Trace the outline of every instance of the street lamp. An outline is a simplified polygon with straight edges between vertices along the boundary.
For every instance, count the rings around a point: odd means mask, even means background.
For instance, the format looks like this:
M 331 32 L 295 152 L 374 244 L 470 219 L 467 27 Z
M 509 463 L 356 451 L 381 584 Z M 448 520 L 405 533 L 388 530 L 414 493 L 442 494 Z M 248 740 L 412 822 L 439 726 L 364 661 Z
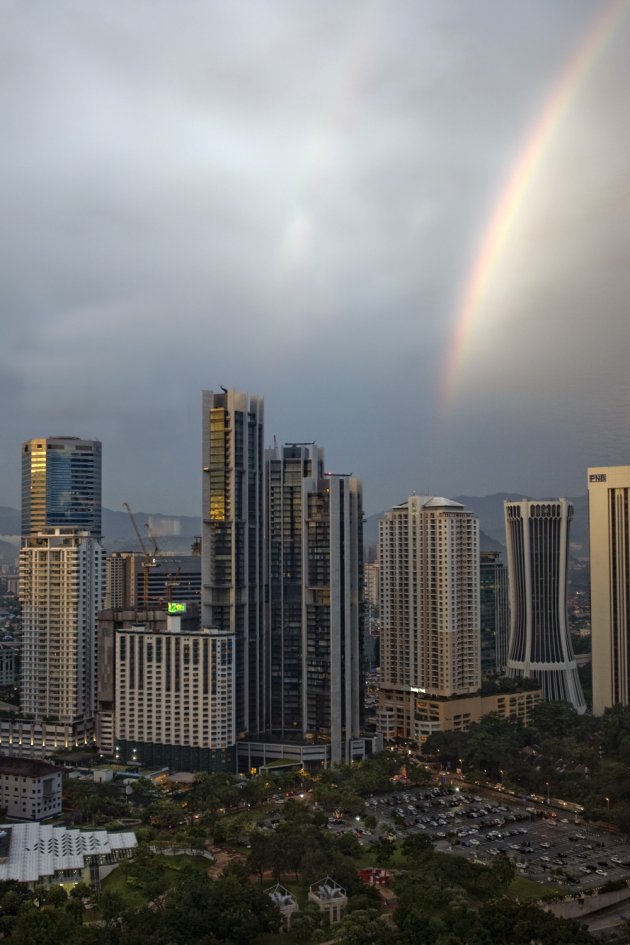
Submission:
M 546 786 L 546 791 L 547 797 L 546 802 L 548 806 L 550 803 L 550 786 L 548 781 L 545 782 Z
M 610 799 L 609 797 L 605 797 L 605 799 L 607 804 L 607 808 L 609 811 L 610 807 Z

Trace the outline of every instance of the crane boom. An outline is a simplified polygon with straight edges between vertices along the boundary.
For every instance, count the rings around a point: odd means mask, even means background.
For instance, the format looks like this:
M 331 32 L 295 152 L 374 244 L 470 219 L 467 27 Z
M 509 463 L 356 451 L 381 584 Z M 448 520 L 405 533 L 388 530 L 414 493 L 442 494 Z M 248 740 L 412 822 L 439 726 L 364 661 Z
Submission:
M 128 502 L 123 502 L 123 506 L 127 512 L 131 521 L 133 528 L 141 548 L 143 556 L 143 593 L 142 606 L 148 609 L 149 603 L 149 572 L 151 568 L 156 566 L 155 556 L 150 553 L 147 548 L 142 535 L 137 524 L 134 514 Z

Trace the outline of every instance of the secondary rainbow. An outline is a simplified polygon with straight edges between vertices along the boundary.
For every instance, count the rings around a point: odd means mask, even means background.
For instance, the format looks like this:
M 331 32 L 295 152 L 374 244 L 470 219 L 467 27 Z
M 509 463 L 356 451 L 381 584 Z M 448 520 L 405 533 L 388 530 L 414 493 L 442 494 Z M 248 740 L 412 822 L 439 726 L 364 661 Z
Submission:
M 518 216 L 520 209 L 554 135 L 572 104 L 578 92 L 629 6 L 628 0 L 613 0 L 605 8 L 568 64 L 541 112 L 501 192 L 487 227 L 461 297 L 441 386 L 441 402 L 445 408 L 452 403 L 471 332 L 508 236 Z

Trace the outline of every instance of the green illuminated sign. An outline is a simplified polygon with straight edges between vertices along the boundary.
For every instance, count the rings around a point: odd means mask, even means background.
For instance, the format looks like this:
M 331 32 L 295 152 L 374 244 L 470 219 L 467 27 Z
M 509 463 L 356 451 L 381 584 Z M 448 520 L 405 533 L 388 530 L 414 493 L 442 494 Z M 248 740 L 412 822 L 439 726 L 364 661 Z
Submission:
M 178 602 L 169 602 L 167 609 L 168 614 L 177 614 L 186 613 L 186 603 Z

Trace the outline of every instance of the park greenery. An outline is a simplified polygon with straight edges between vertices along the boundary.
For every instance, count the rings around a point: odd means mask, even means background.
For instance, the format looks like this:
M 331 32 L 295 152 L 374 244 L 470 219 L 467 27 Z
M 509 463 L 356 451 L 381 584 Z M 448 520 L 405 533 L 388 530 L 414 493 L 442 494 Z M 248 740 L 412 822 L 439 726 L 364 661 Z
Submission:
M 0 939 L 3 945 L 135 945 L 280 945 L 314 945 L 331 941 L 359 945 L 581 945 L 592 942 L 587 932 L 576 923 L 557 919 L 534 902 L 556 891 L 531 883 L 528 900 L 511 862 L 500 854 L 487 866 L 434 849 L 427 837 L 379 823 L 374 812 L 366 813 L 365 800 L 371 795 L 400 790 L 403 784 L 424 784 L 439 772 L 463 770 L 464 778 L 553 801 L 564 798 L 585 805 L 585 816 L 628 830 L 630 826 L 630 710 L 618 707 L 597 718 L 577 715 L 568 705 L 546 703 L 537 707 L 530 725 L 490 715 L 464 733 L 454 732 L 432 736 L 417 759 L 389 750 L 361 764 L 335 766 L 312 775 L 296 770 L 271 771 L 246 779 L 223 772 L 196 775 L 191 785 L 161 786 L 141 777 L 126 785 L 66 781 L 64 806 L 67 818 L 78 825 L 117 828 L 131 821 L 140 843 L 136 856 L 116 867 L 98 892 L 81 884 L 69 894 L 62 888 L 28 890 L 16 883 L 0 883 Z M 348 909 L 342 922 L 330 929 L 307 897 L 308 887 L 330 874 L 348 893 Z M 300 905 L 289 934 L 280 933 L 280 916 L 265 890 L 279 881 L 295 894 Z M 361 881 L 358 869 L 368 866 L 387 868 L 391 874 L 392 908 L 386 909 L 379 893 Z M 212 870 L 208 852 L 226 857 Z M 370 844 L 359 842 L 362 834 L 372 833 Z
M 536 706 L 531 725 L 525 726 L 518 720 L 489 715 L 464 732 L 449 732 L 433 735 L 425 745 L 425 752 L 440 761 L 445 768 L 453 770 L 461 767 L 467 779 L 498 783 L 519 793 L 574 802 L 584 806 L 584 816 L 591 820 L 607 822 L 625 832 L 630 832 L 630 708 L 618 705 L 598 717 L 579 715 L 569 704 L 545 702 Z
M 215 880 L 208 876 L 208 861 L 201 857 L 164 857 L 143 845 L 133 860 L 121 863 L 96 895 L 81 883 L 68 895 L 62 887 L 29 891 L 15 882 L 0 884 L 0 936 L 6 945 L 200 945 L 274 945 L 283 941 L 305 945 L 334 941 L 344 945 L 522 945 L 535 941 L 545 945 L 588 945 L 592 940 L 576 922 L 557 919 L 532 904 L 517 903 L 510 894 L 515 867 L 502 855 L 489 868 L 435 850 L 425 836 L 409 836 L 389 850 L 397 865 L 392 872 L 396 905 L 393 914 L 385 911 L 378 893 L 359 879 L 356 866 L 380 860 L 376 849 L 367 857 L 358 844 L 348 842 L 349 834 L 335 836 L 317 823 L 316 811 L 299 801 L 291 802 L 275 830 L 254 832 L 247 862 L 231 862 Z M 305 901 L 309 883 L 331 873 L 348 893 L 348 910 L 342 922 L 330 928 L 314 905 Z M 277 878 L 291 887 L 301 905 L 289 936 L 279 934 L 280 917 L 265 890 Z

